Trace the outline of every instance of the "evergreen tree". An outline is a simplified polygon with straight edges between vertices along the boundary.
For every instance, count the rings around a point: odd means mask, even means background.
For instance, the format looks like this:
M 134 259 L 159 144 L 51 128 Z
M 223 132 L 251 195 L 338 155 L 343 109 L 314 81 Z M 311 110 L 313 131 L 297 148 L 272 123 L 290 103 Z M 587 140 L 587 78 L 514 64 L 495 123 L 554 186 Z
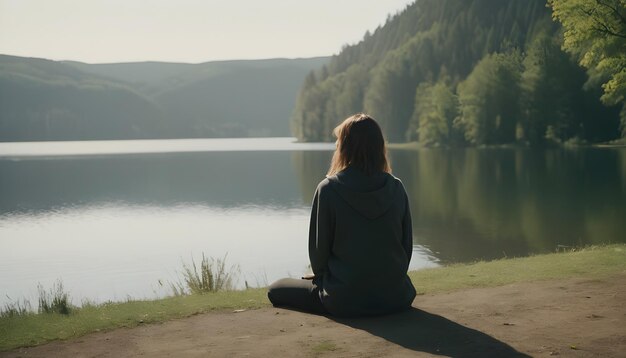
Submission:
M 530 142 L 532 144 L 540 144 L 544 143 L 548 129 L 550 138 L 562 141 L 581 134 L 577 131 L 580 129 L 582 110 L 577 100 L 582 90 L 585 79 L 583 71 L 560 49 L 560 45 L 556 38 L 544 32 L 536 36 L 527 48 L 527 54 L 524 60 L 524 71 L 522 75 L 523 100 L 522 107 L 522 118 L 521 132 L 518 139 Z
M 516 128 L 520 118 L 520 96 L 521 92 L 520 83 L 522 69 L 521 56 L 517 50 L 506 54 L 496 54 L 488 55 L 480 61 L 466 80 L 459 85 L 458 90 L 460 106 L 460 115 L 455 124 L 464 130 L 466 140 L 470 143 L 478 145 L 509 143 L 515 141 Z

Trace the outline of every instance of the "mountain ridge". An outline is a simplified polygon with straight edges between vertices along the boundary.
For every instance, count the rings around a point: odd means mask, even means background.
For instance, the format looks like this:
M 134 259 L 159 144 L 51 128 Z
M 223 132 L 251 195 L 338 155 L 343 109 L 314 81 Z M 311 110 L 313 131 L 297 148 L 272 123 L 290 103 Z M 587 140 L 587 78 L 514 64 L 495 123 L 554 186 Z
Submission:
M 174 63 L 154 61 L 102 64 L 89 64 L 76 61 L 54 61 L 40 58 L 0 55 L 0 141 L 123 139 L 269 136 L 288 136 L 288 119 L 291 114 L 299 86 L 308 71 L 325 63 L 328 58 L 239 60 L 207 62 L 196 64 Z M 235 82 L 241 90 L 239 96 L 224 96 L 219 88 Z M 243 79 L 241 73 L 255 74 L 257 78 Z M 269 101 L 260 106 L 257 97 Z M 260 87 L 255 81 L 266 81 Z M 258 73 L 268 73 L 265 78 Z

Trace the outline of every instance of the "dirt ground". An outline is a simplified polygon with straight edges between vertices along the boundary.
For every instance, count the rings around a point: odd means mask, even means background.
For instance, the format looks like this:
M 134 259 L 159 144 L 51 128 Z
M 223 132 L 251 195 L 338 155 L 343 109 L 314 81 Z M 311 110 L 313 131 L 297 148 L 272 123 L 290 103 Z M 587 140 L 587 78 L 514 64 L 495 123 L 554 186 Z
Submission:
M 414 309 L 400 314 L 376 318 L 336 319 L 281 309 L 269 308 L 240 312 L 225 312 L 205 314 L 163 323 L 88 335 L 71 341 L 54 342 L 41 346 L 0 353 L 1 357 L 114 357 L 135 356 L 158 357 L 313 357 L 406 357 L 439 355 L 458 357 L 558 356 L 569 357 L 626 357 L 626 272 L 608 279 L 599 280 L 577 279 L 508 285 L 503 287 L 466 290 L 444 294 L 418 296 L 414 302 Z

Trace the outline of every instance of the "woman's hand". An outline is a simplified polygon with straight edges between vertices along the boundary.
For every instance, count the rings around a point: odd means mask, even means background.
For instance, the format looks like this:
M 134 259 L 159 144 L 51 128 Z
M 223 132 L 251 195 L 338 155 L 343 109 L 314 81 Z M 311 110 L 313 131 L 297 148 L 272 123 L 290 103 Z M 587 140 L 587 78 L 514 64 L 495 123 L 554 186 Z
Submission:
M 301 279 L 310 280 L 314 279 L 315 275 L 312 273 L 308 274 L 306 274 L 301 277 Z

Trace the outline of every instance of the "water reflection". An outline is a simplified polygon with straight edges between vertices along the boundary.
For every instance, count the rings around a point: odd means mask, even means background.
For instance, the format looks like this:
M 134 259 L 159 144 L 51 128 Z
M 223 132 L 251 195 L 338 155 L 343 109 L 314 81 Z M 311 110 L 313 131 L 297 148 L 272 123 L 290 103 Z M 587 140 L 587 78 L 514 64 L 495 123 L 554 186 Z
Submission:
M 135 155 L 100 157 L 62 157 L 55 159 L 38 159 L 14 161 L 0 160 L 0 213 L 27 211 L 47 211 L 53 208 L 71 205 L 87 205 L 95 203 L 116 202 L 167 207 L 183 203 L 193 203 L 221 207 L 231 207 L 251 204 L 264 206 L 299 207 L 303 204 L 295 175 L 290 162 L 291 153 L 287 151 L 273 152 L 220 152 L 172 154 Z
M 311 202 L 316 188 L 320 181 L 324 179 L 329 167 L 329 164 L 332 157 L 332 151 L 320 152 L 300 151 L 292 152 L 292 163 L 295 173 L 297 174 L 301 196 L 303 202 Z
M 215 258 L 221 258 L 228 254 L 228 263 L 241 265 L 239 287 L 243 287 L 245 281 L 252 285 L 267 283 L 262 281 L 266 277 L 270 280 L 289 275 L 303 274 L 308 259 L 306 248 L 308 210 L 265 207 L 213 208 L 200 205 L 179 205 L 172 207 L 133 206 L 120 203 L 60 208 L 48 212 L 16 214 L 0 217 L 0 304 L 7 302 L 7 298 L 27 297 L 32 302 L 37 302 L 36 288 L 38 283 L 48 287 L 60 277 L 75 299 L 88 298 L 97 302 L 126 299 L 127 295 L 136 298 L 150 298 L 171 294 L 167 282 L 177 282 L 182 261 L 190 262 L 192 257 L 198 260 L 202 253 Z M 166 284 L 158 285 L 159 279 Z
M 429 150 L 396 150 L 391 152 L 394 173 L 403 180 L 411 199 L 416 243 L 430 247 L 443 261 L 468 261 L 551 251 L 558 245 L 578 245 L 625 241 L 626 195 L 626 149 L 560 149 L 540 150 L 518 149 L 433 149 Z M 274 152 L 222 152 L 138 155 L 40 160 L 0 161 L 0 216 L 23 212 L 47 212 L 60 208 L 118 203 L 168 207 L 195 205 L 238 208 L 248 205 L 279 208 L 308 208 L 316 186 L 326 172 L 332 151 L 278 151 Z
M 415 243 L 430 248 L 438 258 L 445 262 L 461 262 L 517 256 L 556 251 L 557 245 L 574 246 L 620 242 L 626 242 L 626 172 L 626 148 L 592 148 L 535 150 L 520 148 L 501 148 L 481 149 L 458 149 L 395 150 L 390 152 L 394 174 L 401 178 L 410 196 L 413 219 Z M 310 198 L 317 184 L 326 171 L 331 156 L 330 152 L 295 152 L 292 157 L 304 198 Z
M 126 294 L 136 297 L 150 296 L 158 279 L 180 267 L 180 259 L 203 251 L 217 258 L 228 252 L 231 263 L 238 263 L 253 285 L 256 275 L 270 280 L 287 275 L 300 276 L 308 262 L 306 250 L 309 208 L 315 188 L 328 169 L 332 151 L 284 150 L 155 154 L 79 157 L 60 157 L 53 159 L 0 160 L 0 287 L 4 294 L 35 290 L 37 282 L 46 283 L 60 277 L 80 295 L 94 299 L 124 299 Z M 626 149 L 601 149 L 585 148 L 575 150 L 469 149 L 394 150 L 390 152 L 394 173 L 402 179 L 410 198 L 414 229 L 414 257 L 410 268 L 430 267 L 441 262 L 463 262 L 554 251 L 558 245 L 572 246 L 626 241 Z
M 624 168 L 625 149 L 554 149 L 541 151 L 525 149 L 466 149 L 462 150 L 439 150 L 395 151 L 393 157 L 395 173 L 403 179 L 411 198 L 416 242 L 427 246 L 434 250 L 439 258 L 446 262 L 467 261 L 554 251 L 558 245 L 572 246 L 626 241 L 623 233 L 626 228 L 626 198 Z

